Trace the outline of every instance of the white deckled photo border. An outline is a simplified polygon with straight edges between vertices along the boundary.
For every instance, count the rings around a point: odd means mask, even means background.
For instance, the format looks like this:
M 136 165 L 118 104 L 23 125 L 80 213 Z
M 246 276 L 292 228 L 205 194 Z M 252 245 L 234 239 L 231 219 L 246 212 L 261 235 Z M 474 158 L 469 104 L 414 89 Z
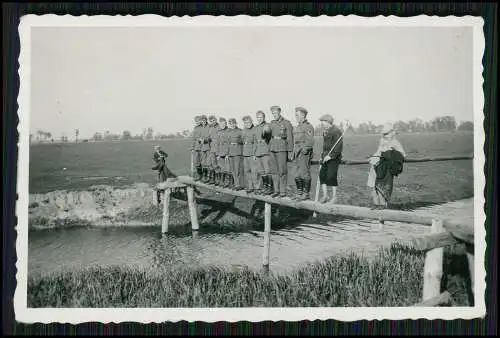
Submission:
M 440 319 L 448 320 L 480 318 L 486 315 L 485 295 L 486 283 L 485 256 L 486 242 L 485 219 L 485 177 L 484 173 L 485 157 L 484 149 L 485 135 L 483 127 L 484 118 L 483 67 L 482 61 L 485 48 L 485 40 L 483 30 L 484 20 L 480 17 L 466 16 L 460 17 L 416 16 L 407 18 L 394 16 L 362 17 L 353 15 L 329 17 L 324 15 L 319 17 L 267 16 L 254 17 L 241 15 L 232 17 L 224 16 L 164 17 L 155 15 L 125 16 L 61 16 L 49 14 L 40 16 L 28 15 L 21 18 L 19 27 L 20 43 L 19 69 L 20 85 L 18 100 L 19 107 L 18 142 L 19 152 L 18 163 L 16 216 L 18 220 L 16 249 L 17 259 L 17 284 L 14 296 L 15 321 L 27 323 L 70 323 L 99 322 L 106 323 L 133 322 L 146 323 L 184 320 L 209 322 L 222 321 L 289 321 L 333 319 L 343 321 L 369 320 Z M 390 307 L 340 308 L 27 308 L 28 251 L 29 155 L 31 51 L 31 27 L 63 27 L 93 27 L 210 26 L 347 26 L 456 27 L 460 26 L 473 28 L 473 54 L 474 156 L 473 164 L 474 176 L 474 196 L 475 268 L 475 307 Z

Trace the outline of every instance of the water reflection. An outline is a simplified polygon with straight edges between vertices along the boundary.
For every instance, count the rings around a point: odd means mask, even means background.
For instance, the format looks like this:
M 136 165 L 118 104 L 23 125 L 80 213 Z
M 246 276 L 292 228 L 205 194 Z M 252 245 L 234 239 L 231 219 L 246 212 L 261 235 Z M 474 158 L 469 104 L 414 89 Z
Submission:
M 169 229 L 169 233 L 161 235 L 161 226 L 136 227 L 80 228 L 30 232 L 29 237 L 29 272 L 47 272 L 65 269 L 73 269 L 97 264 L 102 265 L 125 265 L 145 267 L 161 267 L 179 265 L 194 267 L 208 265 L 216 265 L 228 267 L 246 267 L 257 270 L 262 270 L 262 261 L 263 239 L 262 226 L 254 225 L 240 228 L 215 224 L 201 224 L 199 231 L 193 232 L 189 225 L 176 226 Z M 408 239 L 409 234 L 417 235 L 429 232 L 429 227 L 392 222 L 386 222 L 382 230 L 377 222 L 331 218 L 327 221 L 316 219 L 314 223 L 296 223 L 292 226 L 284 224 L 273 225 L 271 233 L 270 270 L 274 273 L 284 273 L 288 270 L 303 264 L 352 250 L 359 250 L 366 246 L 386 245 L 392 241 Z

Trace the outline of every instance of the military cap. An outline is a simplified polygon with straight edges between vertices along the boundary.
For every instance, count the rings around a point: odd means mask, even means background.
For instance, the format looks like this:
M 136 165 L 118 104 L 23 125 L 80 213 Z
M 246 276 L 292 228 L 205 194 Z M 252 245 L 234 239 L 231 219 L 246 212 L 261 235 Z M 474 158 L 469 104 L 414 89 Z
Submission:
M 199 121 L 200 120 L 200 116 L 198 115 L 194 117 L 195 122 L 196 121 Z
M 328 123 L 332 124 L 334 120 L 334 119 L 330 114 L 326 114 L 322 116 L 321 116 L 319 120 L 322 121 L 328 122 Z
M 265 113 L 263 111 L 259 110 L 258 112 L 257 110 L 256 116 L 263 115 L 261 116 L 265 117 Z
M 220 117 L 219 120 L 219 122 L 226 122 L 226 119 L 224 117 Z
M 209 118 L 207 119 L 212 120 L 217 120 L 215 116 L 213 115 L 211 115 L 207 117 Z
M 227 121 L 230 123 L 237 123 L 236 119 L 235 118 L 231 118 Z
M 244 121 L 252 121 L 252 117 L 247 115 L 248 116 L 245 116 L 241 119 Z
M 305 108 L 301 107 L 296 107 L 295 110 L 296 112 L 300 112 L 304 114 L 306 117 L 308 113 L 308 112 Z
M 201 120 L 205 120 L 206 121 L 207 120 L 207 116 L 205 115 L 201 115 L 200 118 Z
M 271 111 L 276 111 L 281 112 L 281 107 L 280 107 L 276 105 L 272 106 L 270 108 Z

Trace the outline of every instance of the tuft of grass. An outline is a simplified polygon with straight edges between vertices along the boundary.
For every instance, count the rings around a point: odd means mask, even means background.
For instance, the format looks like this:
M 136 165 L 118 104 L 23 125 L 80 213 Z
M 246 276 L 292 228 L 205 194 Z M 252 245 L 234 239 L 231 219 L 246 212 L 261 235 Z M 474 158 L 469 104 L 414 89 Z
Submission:
M 388 248 L 380 249 L 377 255 L 370 259 L 354 254 L 334 257 L 302 267 L 287 275 L 274 275 L 247 269 L 231 270 L 214 266 L 190 268 L 180 265 L 151 269 L 118 266 L 106 267 L 93 267 L 80 270 L 30 276 L 28 280 L 28 307 L 91 307 L 95 308 L 110 307 L 365 307 L 410 306 L 421 301 L 423 277 L 424 253 L 414 251 L 397 243 Z M 448 290 L 454 296 L 453 305 L 467 306 L 471 304 L 468 297 L 470 285 L 465 273 L 467 266 L 457 261 L 461 255 L 445 250 L 445 264 L 453 267 L 445 270 L 443 290 Z

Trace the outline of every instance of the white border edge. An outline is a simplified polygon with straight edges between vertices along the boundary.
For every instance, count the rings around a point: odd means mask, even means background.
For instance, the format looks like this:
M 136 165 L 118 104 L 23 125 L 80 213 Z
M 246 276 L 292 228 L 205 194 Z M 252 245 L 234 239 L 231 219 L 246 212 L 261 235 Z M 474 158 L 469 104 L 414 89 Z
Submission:
M 482 61 L 485 45 L 483 29 L 484 21 L 481 17 L 466 16 L 460 17 L 449 16 L 445 17 L 422 15 L 408 18 L 392 16 L 362 17 L 353 15 L 329 17 L 324 15 L 318 17 L 268 16 L 253 17 L 242 15 L 233 17 L 221 16 L 172 17 L 168 18 L 156 15 L 124 16 L 77 16 L 48 14 L 39 16 L 35 15 L 26 15 L 21 18 L 19 29 L 21 49 L 19 59 L 20 89 L 18 99 L 19 109 L 18 114 L 19 150 L 17 184 L 18 200 L 16 204 L 16 216 L 18 217 L 16 251 L 18 257 L 16 278 L 17 282 L 14 298 L 14 307 L 16 320 L 24 323 L 50 323 L 54 322 L 75 324 L 93 321 L 105 323 L 135 322 L 146 323 L 170 321 L 175 322 L 183 320 L 211 322 L 220 321 L 234 322 L 243 320 L 256 322 L 284 320 L 289 321 L 334 319 L 344 321 L 370 320 L 435 319 L 468 319 L 484 317 L 486 313 L 485 300 L 485 281 L 486 273 L 484 262 L 486 245 L 485 234 L 485 187 L 484 166 L 485 162 L 484 145 L 485 138 L 483 126 L 484 121 L 483 66 Z M 476 298 L 474 307 L 430 308 L 397 307 L 387 308 L 190 308 L 109 308 L 98 308 L 94 309 L 78 308 L 37 309 L 27 308 L 27 275 L 28 231 L 27 224 L 28 204 L 30 81 L 30 56 L 31 28 L 60 26 L 79 27 L 99 26 L 128 27 L 151 26 L 176 26 L 178 25 L 229 26 L 251 25 L 284 26 L 436 26 L 444 27 L 457 26 L 472 26 L 474 31 L 474 181 L 475 251 L 475 286 Z M 363 316 L 359 315 L 362 310 Z

